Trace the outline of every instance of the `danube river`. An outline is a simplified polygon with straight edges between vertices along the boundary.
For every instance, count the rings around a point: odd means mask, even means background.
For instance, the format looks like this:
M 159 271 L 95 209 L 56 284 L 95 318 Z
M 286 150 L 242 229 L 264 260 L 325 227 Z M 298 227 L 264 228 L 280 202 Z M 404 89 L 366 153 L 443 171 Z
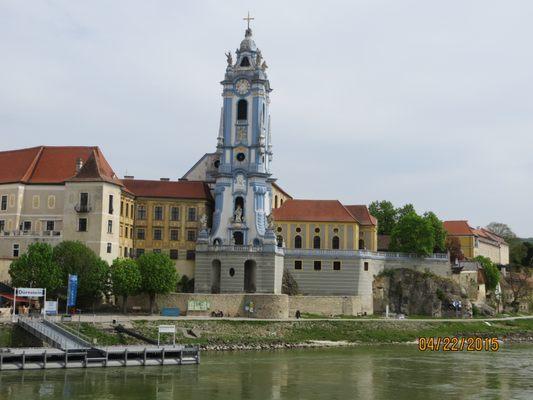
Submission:
M 504 345 L 498 352 L 422 353 L 413 345 L 378 345 L 347 348 L 261 352 L 203 353 L 201 365 L 174 367 L 141 367 L 8 372 L 0 372 L 0 400 L 58 399 L 248 399 L 395 399 L 533 399 L 533 345 Z

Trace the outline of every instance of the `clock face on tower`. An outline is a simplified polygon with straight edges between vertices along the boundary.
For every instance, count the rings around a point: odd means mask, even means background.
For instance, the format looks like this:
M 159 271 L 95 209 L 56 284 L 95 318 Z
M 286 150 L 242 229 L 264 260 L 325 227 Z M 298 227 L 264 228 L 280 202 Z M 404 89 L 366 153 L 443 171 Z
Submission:
M 244 79 L 241 79 L 236 82 L 235 87 L 238 93 L 240 94 L 244 94 L 248 92 L 250 88 L 250 84 L 248 80 Z

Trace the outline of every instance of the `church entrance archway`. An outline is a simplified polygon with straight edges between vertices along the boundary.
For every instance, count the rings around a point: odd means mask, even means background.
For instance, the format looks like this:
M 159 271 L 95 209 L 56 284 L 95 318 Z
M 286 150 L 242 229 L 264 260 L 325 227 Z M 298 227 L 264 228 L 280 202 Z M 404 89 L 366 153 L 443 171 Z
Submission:
M 244 291 L 247 293 L 256 293 L 256 263 L 254 260 L 247 260 L 244 265 Z
M 221 264 L 220 260 L 214 260 L 212 261 L 211 272 L 211 293 L 220 293 L 221 277 Z

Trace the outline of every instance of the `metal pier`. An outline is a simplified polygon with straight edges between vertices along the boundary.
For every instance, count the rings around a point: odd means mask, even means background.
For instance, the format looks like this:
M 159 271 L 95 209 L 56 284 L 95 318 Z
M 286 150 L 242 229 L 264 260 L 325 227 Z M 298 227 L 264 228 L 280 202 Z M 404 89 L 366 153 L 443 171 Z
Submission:
M 68 351 L 90 350 L 93 346 L 88 342 L 75 335 L 52 322 L 38 318 L 18 317 L 18 325 L 31 334 L 56 348 Z

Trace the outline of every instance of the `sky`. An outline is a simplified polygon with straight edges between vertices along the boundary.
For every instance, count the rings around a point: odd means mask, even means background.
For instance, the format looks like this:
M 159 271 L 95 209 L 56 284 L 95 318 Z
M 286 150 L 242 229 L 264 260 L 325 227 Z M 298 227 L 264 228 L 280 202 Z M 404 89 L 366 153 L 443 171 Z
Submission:
M 468 219 L 474 228 L 495 221 L 507 223 L 519 235 L 533 237 L 533 32 L 533 2 L 529 0 L 474 0 L 230 1 L 38 1 L 0 0 L 0 150 L 46 145 L 98 145 L 118 175 L 147 179 L 180 178 L 204 153 L 214 151 L 222 103 L 221 92 L 226 63 L 225 52 L 237 49 L 247 25 L 242 19 L 250 10 L 254 38 L 269 66 L 274 169 L 279 184 L 296 198 L 337 199 L 346 204 L 367 204 L 374 200 L 389 200 L 398 206 L 411 202 L 420 213 L 431 209 L 442 219 Z

